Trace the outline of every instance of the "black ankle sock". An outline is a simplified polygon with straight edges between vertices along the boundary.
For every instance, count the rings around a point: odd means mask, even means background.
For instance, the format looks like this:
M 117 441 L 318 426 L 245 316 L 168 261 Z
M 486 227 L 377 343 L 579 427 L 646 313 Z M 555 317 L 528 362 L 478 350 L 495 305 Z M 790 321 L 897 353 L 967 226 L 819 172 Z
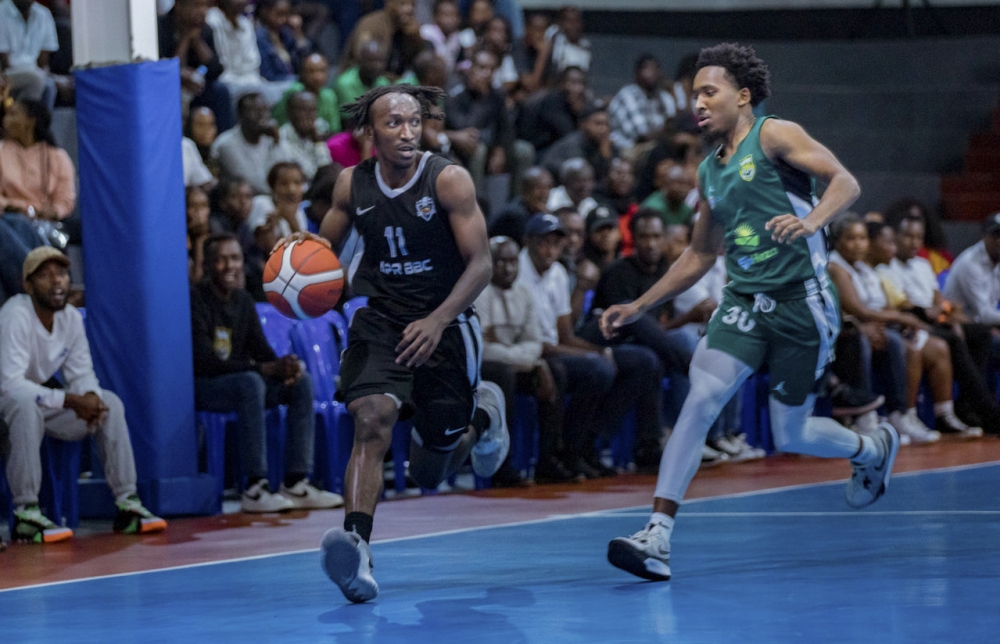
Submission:
M 369 542 L 373 526 L 373 516 L 362 512 L 350 512 L 345 516 L 344 523 L 344 527 L 345 531 L 355 531 L 367 542 Z
M 489 416 L 482 408 L 478 408 L 475 412 L 471 421 L 471 424 L 476 433 L 477 438 L 481 435 L 484 430 L 491 425 Z
M 299 482 L 307 478 L 307 475 L 304 473 L 290 473 L 285 475 L 284 479 L 284 483 L 285 487 L 290 488 Z

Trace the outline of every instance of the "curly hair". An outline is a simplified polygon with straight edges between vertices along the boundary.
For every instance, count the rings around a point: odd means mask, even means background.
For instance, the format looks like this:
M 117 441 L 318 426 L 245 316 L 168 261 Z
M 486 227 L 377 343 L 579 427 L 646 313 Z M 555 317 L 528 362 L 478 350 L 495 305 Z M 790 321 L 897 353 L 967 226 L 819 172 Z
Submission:
M 715 66 L 724 68 L 738 90 L 746 87 L 751 93 L 751 105 L 755 107 L 763 100 L 771 95 L 770 80 L 770 73 L 768 67 L 756 54 L 753 48 L 732 43 L 724 43 L 700 50 L 696 66 L 696 72 L 704 67 Z
M 372 105 L 381 97 L 390 94 L 396 93 L 409 95 L 415 98 L 421 106 L 422 118 L 444 120 L 444 113 L 432 114 L 430 110 L 431 105 L 439 105 L 446 95 L 443 89 L 435 87 L 400 84 L 378 87 L 371 89 L 351 103 L 342 106 L 342 110 L 354 128 L 372 125 L 371 116 Z

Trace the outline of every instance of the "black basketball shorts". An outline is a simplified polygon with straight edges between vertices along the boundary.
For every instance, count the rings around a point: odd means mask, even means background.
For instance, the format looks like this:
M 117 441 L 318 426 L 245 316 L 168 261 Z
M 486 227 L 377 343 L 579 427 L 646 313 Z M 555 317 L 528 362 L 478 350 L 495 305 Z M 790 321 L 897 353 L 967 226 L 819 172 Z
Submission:
M 454 448 L 469 424 L 476 407 L 476 389 L 478 385 L 482 353 L 482 337 L 478 318 L 471 309 L 446 328 L 436 349 L 424 364 L 415 368 L 395 363 L 396 349 L 406 325 L 366 307 L 358 310 L 351 323 L 348 344 L 341 361 L 341 385 L 343 401 L 348 404 L 367 395 L 384 394 L 393 396 L 401 403 L 400 419 L 413 418 L 414 439 L 424 447 L 444 451 Z

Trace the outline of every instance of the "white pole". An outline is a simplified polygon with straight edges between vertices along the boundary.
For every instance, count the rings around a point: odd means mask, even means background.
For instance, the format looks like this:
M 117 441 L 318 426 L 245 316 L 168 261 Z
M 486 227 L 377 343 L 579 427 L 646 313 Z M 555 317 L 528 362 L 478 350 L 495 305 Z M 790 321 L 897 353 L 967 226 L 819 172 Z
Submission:
M 143 60 L 158 61 L 158 44 L 156 0 L 75 0 L 72 4 L 73 56 L 75 66 L 121 64 Z

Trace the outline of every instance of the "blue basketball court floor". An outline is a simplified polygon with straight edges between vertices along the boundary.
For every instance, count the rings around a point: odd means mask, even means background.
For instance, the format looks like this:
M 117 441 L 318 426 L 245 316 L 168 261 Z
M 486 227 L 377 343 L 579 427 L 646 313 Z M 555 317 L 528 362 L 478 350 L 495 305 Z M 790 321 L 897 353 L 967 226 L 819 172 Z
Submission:
M 483 528 L 471 528 L 374 542 L 373 551 L 380 596 L 367 605 L 349 605 L 321 572 L 316 549 L 0 591 L 0 632 L 10 642 L 339 642 L 352 643 L 681 642 L 1000 643 L 1000 464 L 990 463 L 895 475 L 887 496 L 869 509 L 853 512 L 843 501 L 843 480 L 690 501 L 681 512 L 673 538 L 672 581 L 647 583 L 611 567 L 604 558 L 608 539 L 638 530 L 648 516 L 648 506 L 561 516 Z

